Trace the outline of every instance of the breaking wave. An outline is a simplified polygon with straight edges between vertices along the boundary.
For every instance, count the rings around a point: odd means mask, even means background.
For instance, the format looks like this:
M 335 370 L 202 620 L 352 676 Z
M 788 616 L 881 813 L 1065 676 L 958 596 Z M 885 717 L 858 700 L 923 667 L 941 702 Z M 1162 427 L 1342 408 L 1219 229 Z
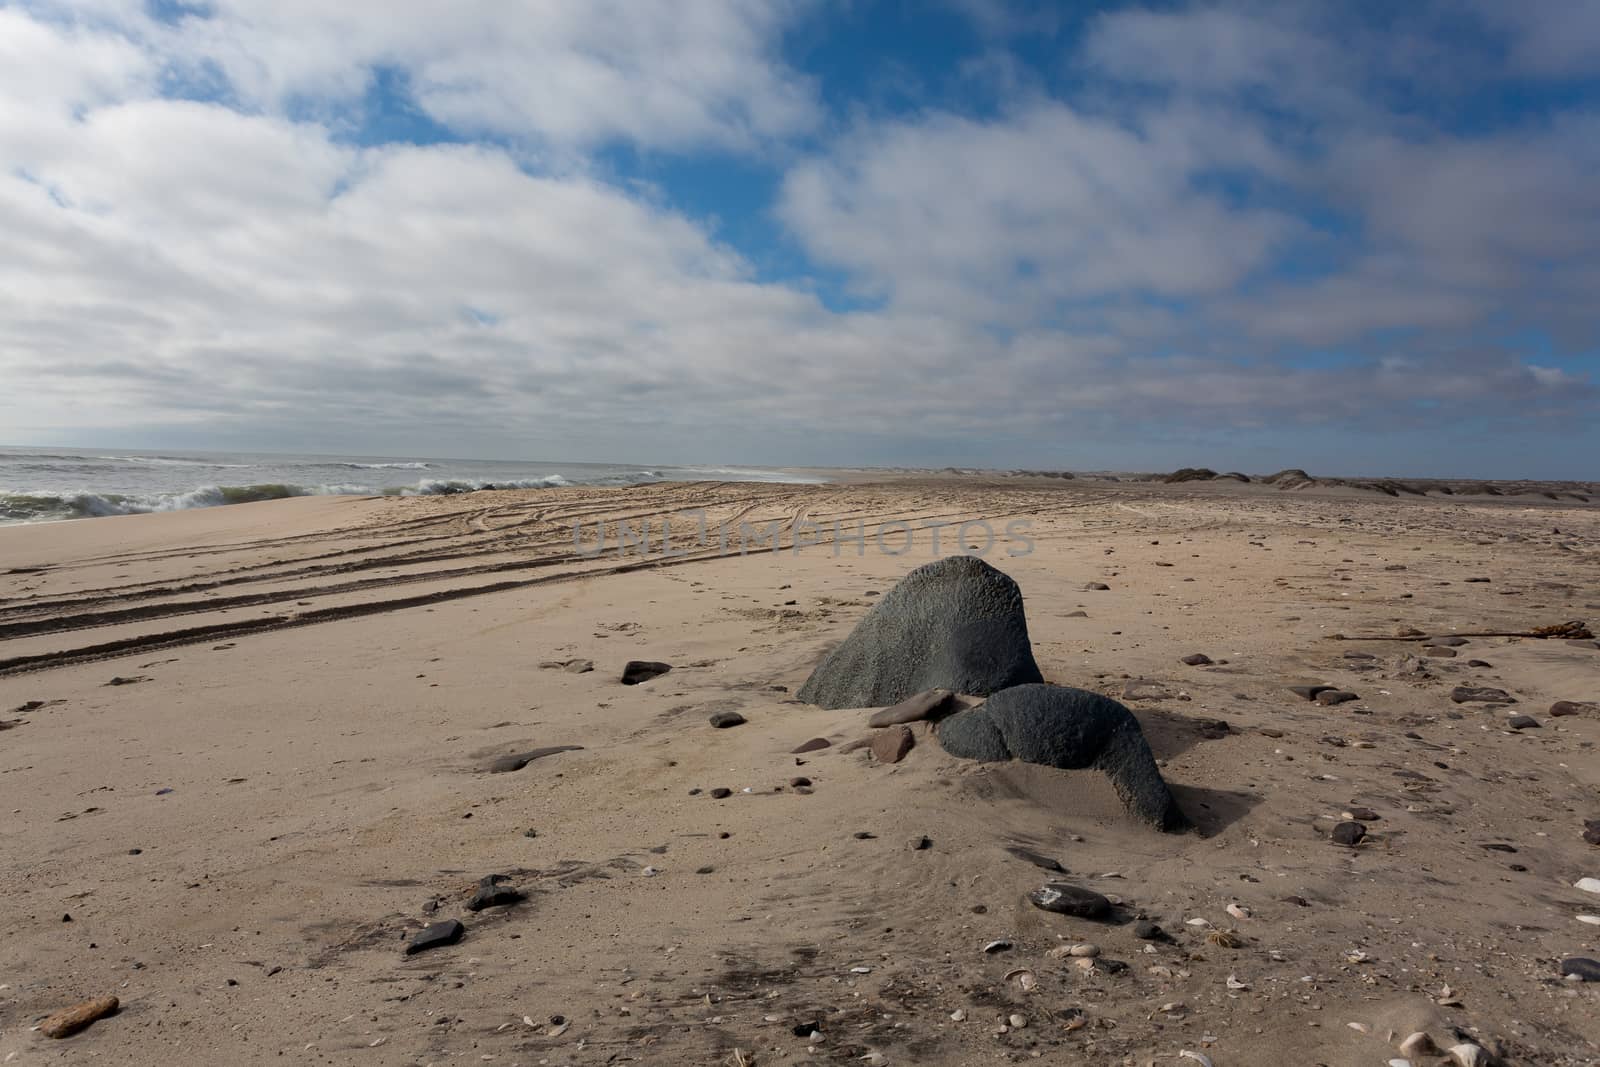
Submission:
M 560 487 L 572 484 L 559 474 L 540 478 L 494 481 L 423 479 L 414 486 L 384 487 L 339 484 L 308 486 L 279 483 L 267 483 L 242 486 L 205 486 L 181 493 L 155 494 L 53 494 L 0 492 L 0 523 L 31 522 L 188 510 L 295 497 L 329 495 L 382 496 L 416 496 L 447 495 L 497 489 L 535 489 Z

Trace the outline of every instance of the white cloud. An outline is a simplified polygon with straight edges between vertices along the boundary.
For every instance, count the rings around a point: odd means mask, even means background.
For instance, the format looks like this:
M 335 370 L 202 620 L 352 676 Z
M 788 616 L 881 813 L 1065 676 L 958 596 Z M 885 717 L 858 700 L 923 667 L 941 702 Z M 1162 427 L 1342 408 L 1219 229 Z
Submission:
M 712 145 L 742 149 L 809 129 L 818 112 L 811 83 L 778 59 L 777 44 L 782 31 L 810 6 L 808 0 L 689 0 L 668 4 L 604 0 L 463 0 L 445 5 L 423 0 L 211 0 L 203 10 L 166 23 L 149 18 L 143 4 L 116 0 L 41 0 L 35 5 L 58 19 L 118 27 L 161 56 L 170 74 L 206 81 L 219 72 L 233 97 L 246 109 L 328 109 L 359 104 L 379 68 L 405 74 L 418 107 L 439 122 L 473 133 L 488 133 L 564 150 L 581 150 L 616 139 L 653 147 Z
M 1052 316 L 1060 302 L 1092 300 L 1129 290 L 1184 297 L 1224 292 L 1262 262 L 1271 245 L 1296 229 L 1288 217 L 1266 210 L 1235 210 L 1195 187 L 1193 179 L 1206 170 L 1234 162 L 1170 127 L 1134 129 L 1054 103 L 1039 103 L 997 121 L 979 121 L 946 115 L 864 128 L 831 157 L 797 166 L 787 177 L 781 210 L 786 223 L 816 257 L 855 271 L 868 291 L 887 295 L 895 307 L 954 310 L 1011 322 Z
M 1060 99 L 1019 78 L 998 115 L 930 111 L 861 123 L 817 144 L 794 138 L 819 120 L 811 86 L 774 56 L 775 40 L 801 4 L 523 5 L 458 4 L 446 16 L 372 5 L 218 0 L 212 17 L 161 25 L 116 0 L 82 0 L 49 21 L 0 6 L 0 424 L 20 435 L 89 441 L 98 433 L 209 433 L 278 446 L 603 457 L 742 459 L 869 461 L 906 439 L 959 449 L 1047 449 L 1092 427 L 1109 441 L 1288 423 L 1370 427 L 1514 409 L 1519 415 L 1594 410 L 1594 385 L 1547 352 L 1530 359 L 1497 334 L 1533 325 L 1592 346 L 1600 259 L 1594 117 L 1574 116 L 1531 130 L 1452 137 L 1385 114 L 1364 89 L 1364 74 L 1325 67 L 1316 35 L 1266 9 L 1101 19 L 1089 41 L 1090 68 L 1161 90 Z M 808 277 L 762 282 L 753 256 L 724 244 L 660 193 L 598 181 L 585 151 L 613 140 L 652 150 L 763 145 L 775 138 L 790 159 L 776 211 L 819 270 L 841 271 L 875 309 L 830 311 Z M 378 64 L 407 72 L 418 103 L 462 134 L 493 131 L 494 141 L 426 146 L 351 144 L 348 113 Z M 1330 121 L 1291 125 L 1236 97 L 1295 68 L 1293 107 Z M 224 102 L 161 99 L 163 83 L 214 61 L 236 93 Z M 548 149 L 578 165 L 544 170 L 530 163 Z M 1304 359 L 1304 347 L 1340 349 L 1341 360 Z M 1279 268 L 1304 252 L 1317 262 L 1299 273 Z

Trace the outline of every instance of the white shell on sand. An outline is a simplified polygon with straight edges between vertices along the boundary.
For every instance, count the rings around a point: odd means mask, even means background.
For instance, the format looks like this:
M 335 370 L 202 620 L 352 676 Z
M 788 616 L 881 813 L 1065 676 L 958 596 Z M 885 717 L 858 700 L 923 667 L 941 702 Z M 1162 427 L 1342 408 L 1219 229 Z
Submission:
M 1463 1043 L 1451 1047 L 1448 1051 L 1450 1057 L 1458 1067 L 1486 1067 L 1491 1062 L 1488 1053 L 1481 1047 L 1471 1043 Z
M 1399 1050 L 1407 1057 L 1416 1058 L 1438 1054 L 1438 1047 L 1427 1032 L 1414 1032 L 1404 1039 L 1399 1046 Z
M 1574 883 L 1574 887 L 1580 890 L 1596 894 L 1600 894 L 1600 878 L 1586 877 Z

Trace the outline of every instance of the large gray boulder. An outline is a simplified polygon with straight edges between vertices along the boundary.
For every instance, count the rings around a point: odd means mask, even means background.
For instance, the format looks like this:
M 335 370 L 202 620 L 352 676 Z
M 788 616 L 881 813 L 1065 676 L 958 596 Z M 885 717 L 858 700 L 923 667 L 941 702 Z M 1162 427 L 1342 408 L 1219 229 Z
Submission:
M 796 696 L 802 701 L 828 708 L 890 706 L 923 691 L 935 688 L 982 696 L 1022 684 L 1043 681 L 1031 651 L 1020 588 L 1010 577 L 974 556 L 952 556 L 924 565 L 909 573 L 865 616 L 850 635 L 823 660 Z
M 1019 760 L 1064 769 L 1096 768 L 1106 773 L 1130 814 L 1167 833 L 1187 829 L 1189 825 L 1170 793 L 1137 720 L 1125 706 L 1097 693 L 1053 685 L 1027 684 L 997 692 L 981 705 L 945 718 L 938 727 L 938 737 L 945 750 L 954 756 L 984 761 Z

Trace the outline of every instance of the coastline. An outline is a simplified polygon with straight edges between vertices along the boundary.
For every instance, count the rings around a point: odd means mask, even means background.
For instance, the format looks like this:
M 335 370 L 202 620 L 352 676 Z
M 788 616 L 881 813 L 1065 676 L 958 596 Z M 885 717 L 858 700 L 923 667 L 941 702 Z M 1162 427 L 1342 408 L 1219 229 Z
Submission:
M 47 1063 L 91 1051 L 124 1062 L 442 1061 L 458 1054 L 521 1063 L 646 1062 L 842 1062 L 880 1051 L 891 1063 L 962 1064 L 1018 1055 L 1140 1062 L 1201 1048 L 1220 1064 L 1371 1064 L 1394 1054 L 1382 1033 L 1468 1024 L 1524 1062 L 1581 1063 L 1600 1036 L 1583 990 L 1552 980 L 1554 958 L 1595 953 L 1576 878 L 1596 873 L 1580 820 L 1600 783 L 1600 717 L 1547 717 L 1552 700 L 1593 700 L 1600 648 L 1562 641 L 1471 638 L 1458 655 L 1403 667 L 1415 647 L 1329 636 L 1471 632 L 1600 617 L 1600 509 L 1544 501 L 1393 499 L 1373 494 L 876 472 L 824 485 L 668 482 L 618 489 L 558 488 L 410 498 L 302 497 L 208 509 L 0 528 L 0 708 L 5 864 L 0 882 L 16 916 L 0 1017 L 0 1051 Z M 826 711 L 790 701 L 812 666 L 932 546 L 919 532 L 970 519 L 998 532 L 989 560 L 1022 584 L 1034 647 L 1047 679 L 1121 697 L 1129 678 L 1159 681 L 1166 699 L 1129 702 L 1199 833 L 1173 839 L 1128 823 L 1099 775 L 955 760 L 921 727 L 906 761 L 889 768 L 839 748 L 865 733 L 866 711 Z M 693 544 L 696 509 L 716 528 L 790 522 L 867 524 L 865 551 L 831 542 L 654 558 L 578 551 L 571 530 L 603 520 L 665 523 Z M 1022 901 L 1044 873 L 1004 852 L 1015 845 L 1058 857 L 1073 881 L 1116 896 L 1160 922 L 1177 944 L 1142 943 L 1125 927 L 1048 916 Z M 66 1044 L 28 1032 L 29 1021 L 64 1004 L 114 991 L 122 1014 Z M 1507 731 L 1504 709 L 1451 703 L 1454 684 L 1502 686 L 1542 728 Z M 488 873 L 507 873 L 530 899 L 508 910 L 464 912 L 465 895 Z M 468 931 L 458 946 L 407 958 L 404 940 L 433 917 L 461 917 Z M 1326 830 L 1354 802 L 1377 809 L 1370 848 L 1338 849 Z M 1121 971 L 1082 970 L 1047 953 L 1073 941 L 1096 942 Z M 1361 701 L 1324 709 L 1286 692 L 1308 681 L 1348 686 Z M 917 534 L 910 553 L 881 552 L 871 531 L 902 520 Z M 503 775 L 483 770 L 497 756 L 580 744 Z M 673 671 L 640 686 L 617 681 L 627 660 L 666 661 Z M 1208 947 L 1189 919 L 1240 929 L 1242 949 Z M 829 1038 L 812 1054 L 791 1028 L 815 1018 Z M 750 722 L 713 731 L 707 716 L 727 709 Z M 1001 1035 L 993 1021 L 1016 1011 L 1031 1024 Z M 832 749 L 796 757 L 790 750 L 817 735 Z M 1039 977 L 1033 993 L 1006 976 L 1021 967 Z M 1004 526 L 1029 520 L 1026 554 Z M 591 659 L 586 674 L 543 665 Z M 1464 1008 L 1437 1003 L 1446 983 Z

